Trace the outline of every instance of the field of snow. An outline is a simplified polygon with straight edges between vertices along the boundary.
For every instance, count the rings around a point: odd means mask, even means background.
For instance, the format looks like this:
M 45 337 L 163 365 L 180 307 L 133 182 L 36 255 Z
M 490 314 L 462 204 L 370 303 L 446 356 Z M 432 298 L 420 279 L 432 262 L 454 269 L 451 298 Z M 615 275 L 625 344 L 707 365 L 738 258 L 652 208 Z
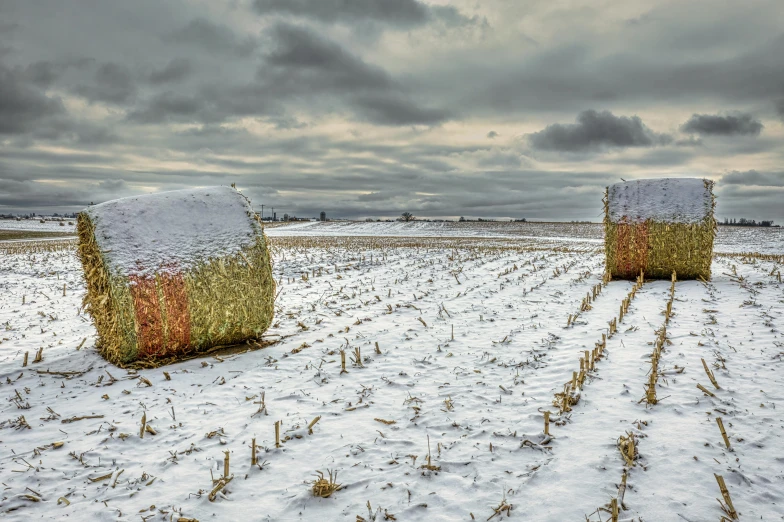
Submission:
M 405 223 L 400 222 L 332 221 L 328 222 L 307 222 L 286 224 L 281 222 L 267 223 L 266 228 L 268 236 L 381 236 L 404 237 L 451 237 L 512 238 L 532 240 L 546 239 L 560 241 L 592 243 L 598 245 L 602 244 L 604 233 L 602 223 L 569 223 L 511 222 L 496 221 L 488 222 L 433 222 L 417 221 Z M 756 252 L 778 254 L 784 252 L 784 227 L 731 227 L 719 226 L 715 242 L 715 251 L 722 253 Z M 63 227 L 57 222 L 40 223 L 36 220 L 0 220 L 0 230 L 25 230 L 75 233 L 75 226 L 66 221 Z
M 64 219 L 61 222 L 58 217 L 56 221 L 45 219 L 43 224 L 39 219 L 23 219 L 19 221 L 12 219 L 4 219 L 0 220 L 0 230 L 20 230 L 39 231 L 62 232 L 70 232 L 75 234 L 75 219 Z
M 590 223 L 488 222 L 373 222 L 337 221 L 335 222 L 307 222 L 275 227 L 267 230 L 269 236 L 366 236 L 511 238 L 527 240 L 552 240 L 562 242 L 575 242 L 590 243 L 599 246 L 603 245 L 604 229 L 602 224 Z M 713 249 L 721 253 L 759 252 L 773 254 L 781 254 L 784 250 L 784 228 L 744 227 L 731 227 L 719 226 Z
M 728 516 L 716 498 L 725 502 L 714 474 L 722 477 L 740 520 L 784 520 L 784 289 L 781 279 L 782 257 L 715 256 L 712 282 L 678 281 L 647 281 L 635 291 L 633 282 L 603 282 L 602 230 L 594 225 L 509 226 L 507 234 L 482 225 L 428 224 L 416 238 L 411 224 L 318 223 L 268 229 L 279 287 L 274 324 L 257 350 L 238 349 L 157 369 L 125 370 L 106 363 L 95 351 L 95 331 L 81 307 L 85 284 L 74 249 L 62 241 L 30 251 L 0 247 L 0 346 L 0 511 L 7 520 L 274 520 L 429 521 L 433 520 L 608 521 L 612 498 L 621 499 L 619 520 L 702 521 Z M 731 250 L 784 254 L 780 229 L 721 229 Z M 593 351 L 615 318 L 617 327 L 582 383 L 570 388 L 586 351 Z M 325 499 L 311 493 L 317 472 L 335 472 L 341 488 Z M 665 339 L 655 376 L 656 405 L 645 403 L 656 339 Z M 624 458 L 618 446 L 621 436 L 636 441 Z M 219 483 L 227 456 L 229 483 Z M 250 464 L 254 439 L 259 462 Z M 661 338 L 671 297 L 672 314 Z M 729 449 L 716 419 L 722 418 Z M 562 412 L 565 385 L 569 404 Z M 625 298 L 629 306 L 618 321 Z

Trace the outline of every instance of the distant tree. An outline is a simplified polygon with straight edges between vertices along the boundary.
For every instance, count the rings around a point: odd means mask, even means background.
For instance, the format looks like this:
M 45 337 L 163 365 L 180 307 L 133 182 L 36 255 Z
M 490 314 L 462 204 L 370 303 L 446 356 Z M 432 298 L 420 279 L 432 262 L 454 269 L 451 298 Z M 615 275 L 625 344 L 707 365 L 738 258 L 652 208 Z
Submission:
M 464 222 L 466 221 L 465 217 L 461 216 L 459 219 L 459 222 Z
M 769 227 L 774 226 L 774 220 L 760 220 L 759 222 L 753 219 L 742 218 L 736 219 L 737 218 L 727 219 L 725 218 L 724 224 L 730 226 L 758 227 Z
M 407 222 L 415 220 L 415 216 L 412 213 L 408 212 L 403 212 L 401 215 L 401 219 L 406 222 Z

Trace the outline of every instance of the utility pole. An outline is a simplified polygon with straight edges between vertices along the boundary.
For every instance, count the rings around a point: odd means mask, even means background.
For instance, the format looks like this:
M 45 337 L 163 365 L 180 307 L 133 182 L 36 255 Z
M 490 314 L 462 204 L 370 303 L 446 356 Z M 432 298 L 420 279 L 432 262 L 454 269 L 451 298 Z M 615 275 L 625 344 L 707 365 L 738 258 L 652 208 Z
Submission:
M 263 222 L 263 212 L 264 206 L 262 203 L 261 208 L 261 219 Z
M 274 211 L 274 207 L 271 207 L 272 213 L 272 215 L 271 220 L 274 221 L 274 215 L 275 217 Z

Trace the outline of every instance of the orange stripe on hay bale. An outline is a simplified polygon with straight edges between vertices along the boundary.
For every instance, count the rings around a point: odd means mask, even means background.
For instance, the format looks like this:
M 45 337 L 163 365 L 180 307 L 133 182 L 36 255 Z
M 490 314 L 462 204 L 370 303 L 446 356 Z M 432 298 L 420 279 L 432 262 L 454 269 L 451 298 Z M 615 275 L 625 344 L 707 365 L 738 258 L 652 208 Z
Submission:
M 648 253 L 648 224 L 646 222 L 637 224 L 619 223 L 617 230 L 616 254 L 617 266 L 620 275 L 625 278 L 634 277 L 646 269 Z
M 184 279 L 181 273 L 175 274 L 163 274 L 160 279 L 166 309 L 167 329 L 167 336 L 166 351 L 167 355 L 185 351 L 190 347 L 190 316 L 187 291 Z
M 132 277 L 131 293 L 134 304 L 140 355 L 144 357 L 162 357 L 185 351 L 190 347 L 190 316 L 185 282 L 181 273 L 162 273 L 158 279 L 148 278 Z
M 132 276 L 130 288 L 134 309 L 137 329 L 136 330 L 139 354 L 145 357 L 160 356 L 164 351 L 164 342 L 163 319 L 155 279 Z

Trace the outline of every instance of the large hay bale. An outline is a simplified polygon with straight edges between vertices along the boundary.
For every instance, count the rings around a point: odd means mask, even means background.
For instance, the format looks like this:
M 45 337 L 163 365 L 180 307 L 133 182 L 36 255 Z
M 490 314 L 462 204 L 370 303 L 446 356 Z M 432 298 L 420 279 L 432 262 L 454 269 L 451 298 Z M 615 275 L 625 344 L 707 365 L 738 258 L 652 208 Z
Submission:
M 164 364 L 216 346 L 234 344 L 257 338 L 269 327 L 274 313 L 275 284 L 265 237 L 260 223 L 247 198 L 229 186 L 182 190 L 120 199 L 89 207 L 78 215 L 79 254 L 87 281 L 86 308 L 92 316 L 99 336 L 99 350 L 104 357 L 115 364 Z
M 605 196 L 605 237 L 606 267 L 612 277 L 634 280 L 641 272 L 648 278 L 670 278 L 674 270 L 679 279 L 710 278 L 714 236 L 717 229 L 714 213 L 713 181 L 693 178 L 665 178 L 640 180 L 618 183 L 608 187 Z

